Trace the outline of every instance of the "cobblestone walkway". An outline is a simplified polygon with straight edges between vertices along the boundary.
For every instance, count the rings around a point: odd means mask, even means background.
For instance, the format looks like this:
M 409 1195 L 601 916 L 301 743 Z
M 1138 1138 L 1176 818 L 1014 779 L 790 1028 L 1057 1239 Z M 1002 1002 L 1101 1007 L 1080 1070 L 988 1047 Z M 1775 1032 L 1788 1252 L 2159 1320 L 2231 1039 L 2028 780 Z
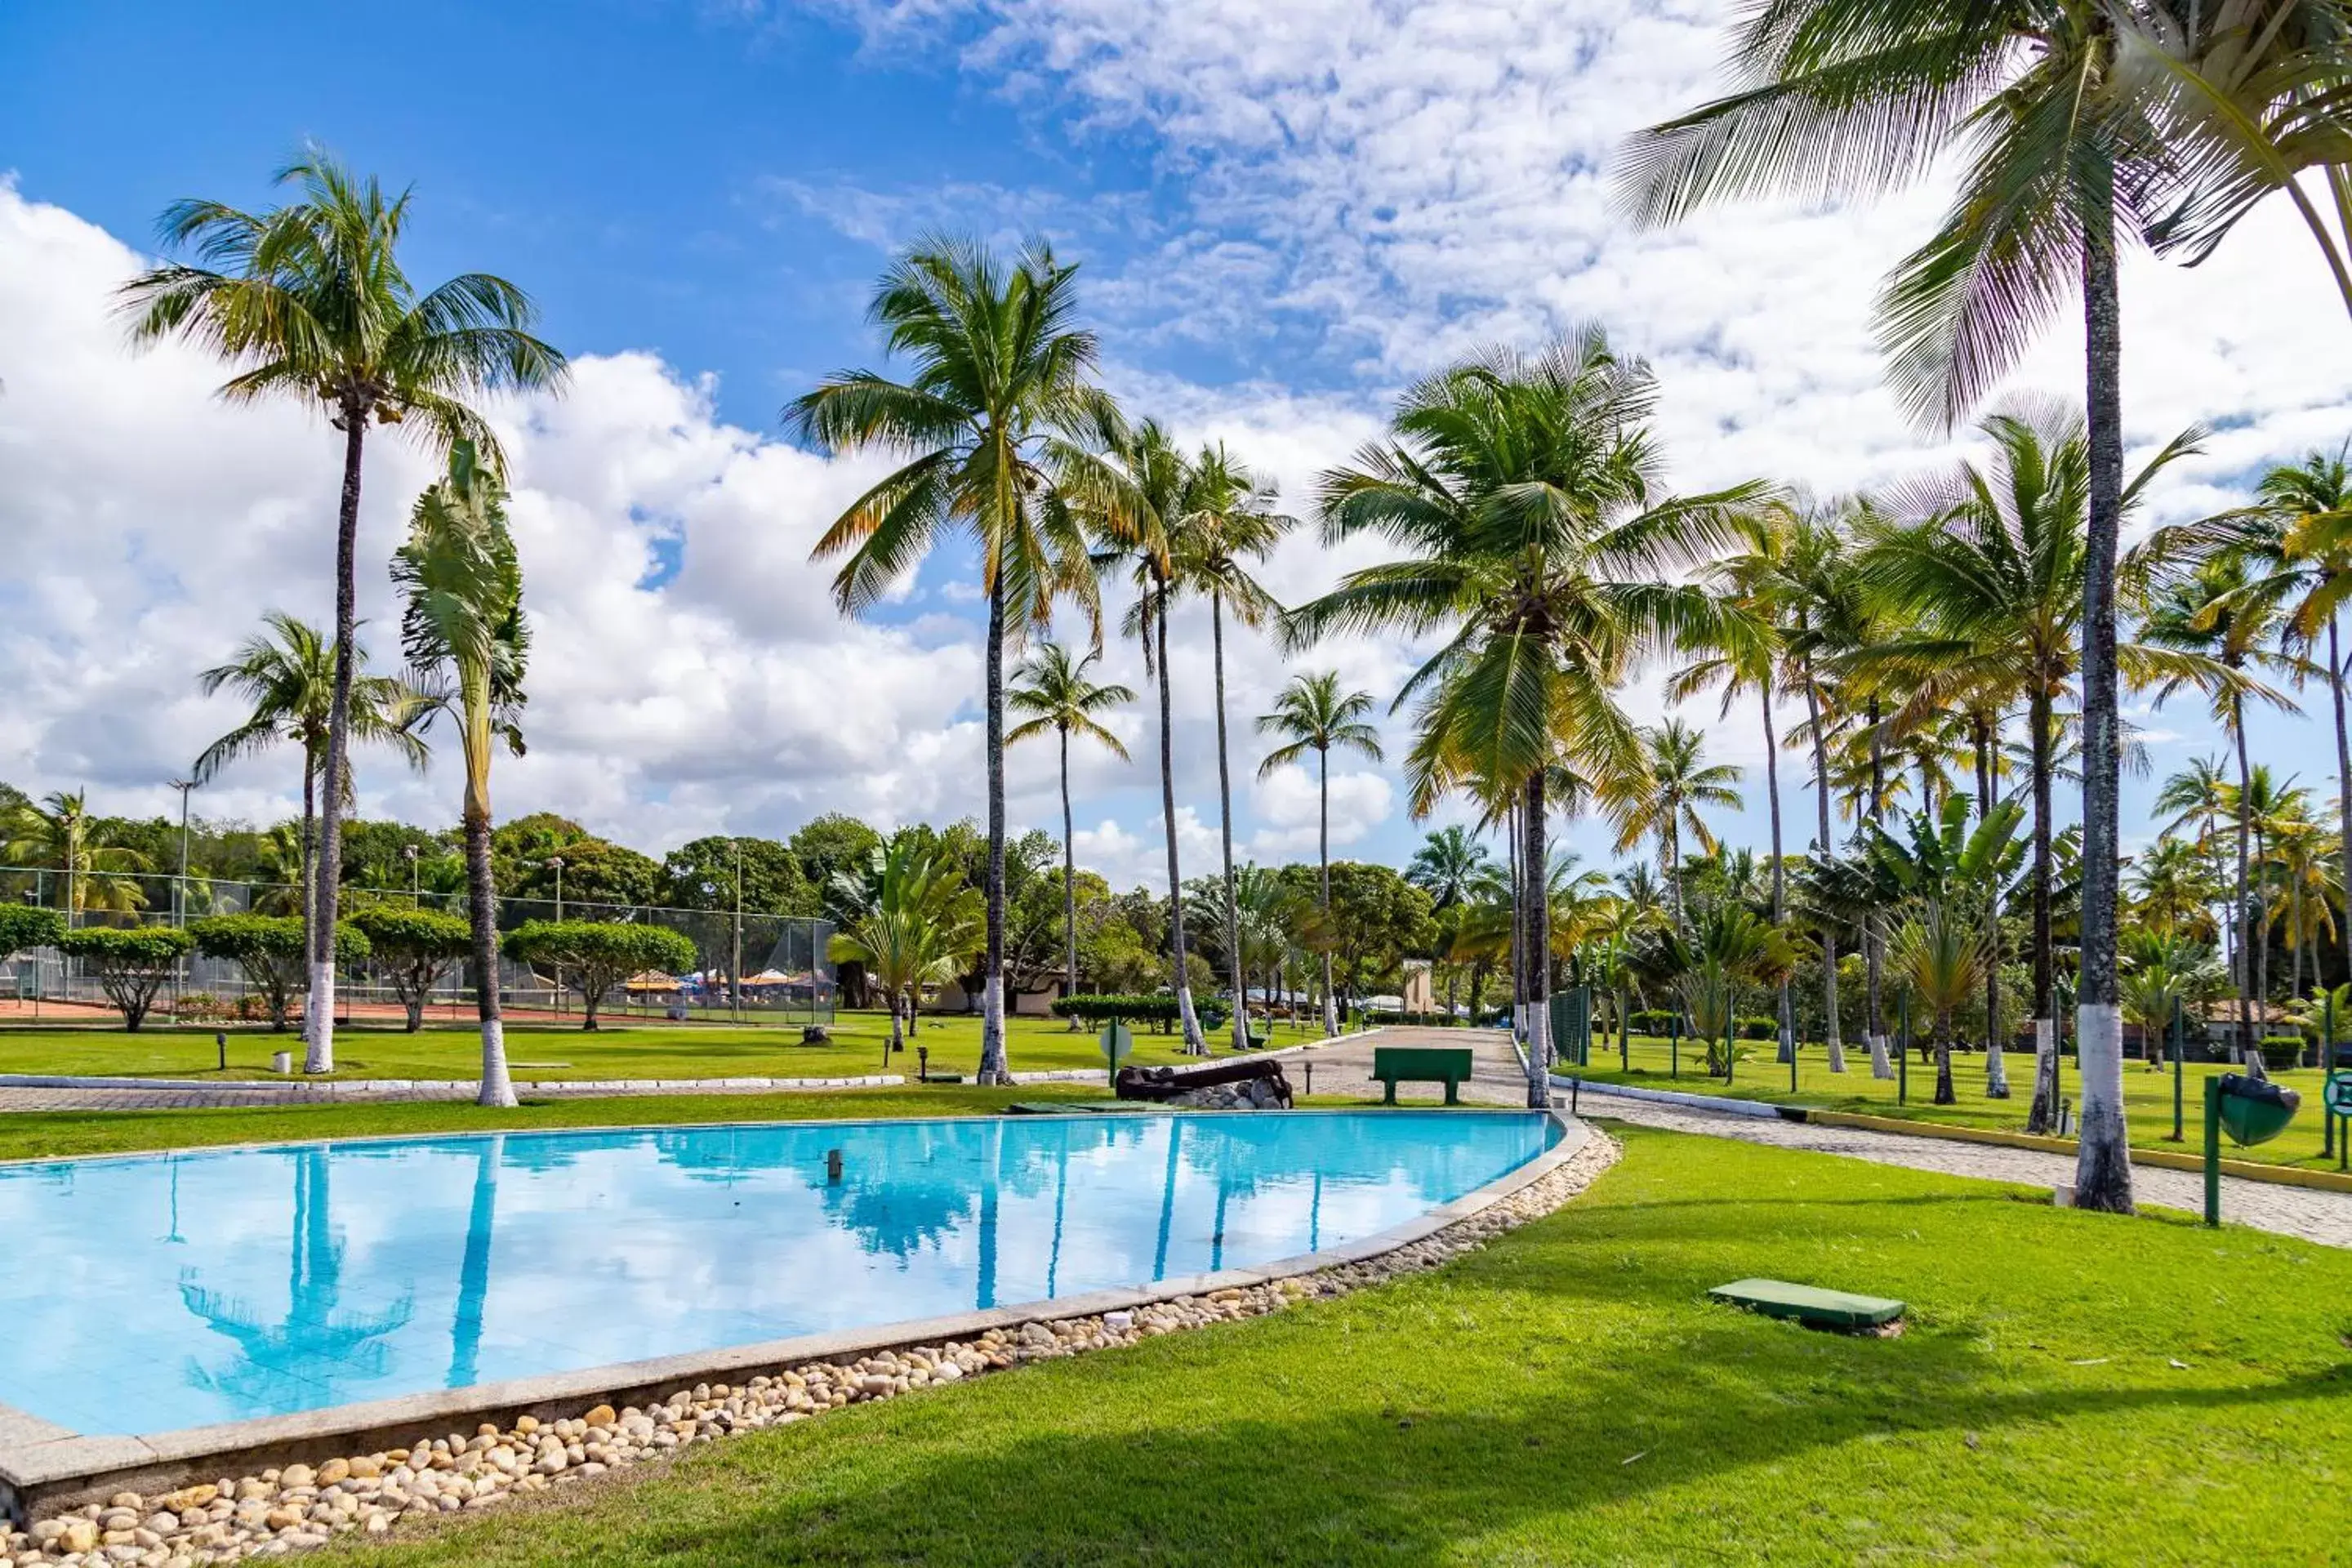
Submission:
M 1584 1097 L 1580 1109 L 1586 1114 L 1680 1131 L 1738 1139 L 1946 1173 L 2049 1187 L 2074 1180 L 2074 1160 L 2068 1155 L 1864 1130 L 1725 1115 L 1676 1106 L 1595 1094 Z M 2337 1247 L 2352 1247 L 2352 1194 L 2224 1176 L 2222 1183 L 2223 1217 L 2244 1225 Z M 2203 1209 L 2202 1175 L 2136 1164 L 2132 1170 L 2135 1201 L 2194 1212 Z

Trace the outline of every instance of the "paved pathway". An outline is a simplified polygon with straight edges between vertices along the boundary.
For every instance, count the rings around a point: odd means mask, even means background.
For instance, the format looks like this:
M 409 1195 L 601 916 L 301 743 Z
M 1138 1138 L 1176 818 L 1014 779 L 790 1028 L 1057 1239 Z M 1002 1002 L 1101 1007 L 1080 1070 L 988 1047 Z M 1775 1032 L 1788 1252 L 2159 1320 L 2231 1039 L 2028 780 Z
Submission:
M 1496 1030 L 1388 1027 L 1369 1035 L 1310 1047 L 1283 1058 L 1294 1091 L 1305 1092 L 1307 1063 L 1312 1062 L 1317 1093 L 1379 1091 L 1380 1085 L 1370 1077 L 1373 1048 L 1381 1045 L 1470 1047 L 1474 1053 L 1472 1080 L 1461 1088 L 1462 1098 L 1475 1102 L 1525 1107 L 1527 1103 L 1527 1079 L 1507 1035 Z M 1400 1100 L 1442 1100 L 1440 1085 L 1400 1085 Z
M 1921 1170 L 2049 1187 L 2074 1180 L 2074 1156 L 1937 1138 L 1722 1114 L 1667 1104 L 1596 1094 L 1583 1097 L 1580 1109 L 1587 1113 L 1655 1127 L 1852 1157 Z M 2246 1225 L 2337 1247 L 2352 1247 L 2352 1194 L 2224 1176 L 2222 1196 L 2224 1217 Z M 2132 1171 L 2135 1196 L 2140 1202 L 2201 1213 L 2203 1199 L 2202 1174 L 2135 1164 Z

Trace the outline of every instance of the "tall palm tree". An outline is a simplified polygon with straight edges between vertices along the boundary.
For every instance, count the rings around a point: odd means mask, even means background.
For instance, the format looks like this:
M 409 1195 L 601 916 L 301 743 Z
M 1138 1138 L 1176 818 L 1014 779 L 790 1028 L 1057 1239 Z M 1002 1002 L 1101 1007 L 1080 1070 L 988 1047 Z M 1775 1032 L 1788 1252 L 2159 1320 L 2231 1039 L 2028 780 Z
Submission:
M 1181 590 L 1207 598 L 1210 602 L 1224 899 L 1223 915 L 1236 999 L 1231 1021 L 1235 1049 L 1248 1048 L 1249 1032 L 1234 869 L 1224 669 L 1224 618 L 1229 608 L 1237 625 L 1258 628 L 1280 613 L 1280 605 L 1250 574 L 1247 563 L 1265 558 L 1297 521 L 1274 510 L 1275 492 L 1218 444 L 1211 444 L 1191 462 L 1175 536 L 1174 574 Z
M 129 847 L 110 843 L 108 830 L 90 816 L 85 791 L 50 793 L 38 805 L 25 803 L 0 818 L 0 859 L 13 867 L 62 873 L 61 900 L 68 926 L 76 923 L 82 913 L 92 910 L 126 913 L 144 906 L 144 894 L 130 875 L 149 869 L 146 858 Z
M 828 454 L 881 450 L 909 459 L 853 503 L 817 542 L 813 559 L 847 554 L 833 588 L 844 614 L 866 615 L 949 532 L 963 533 L 975 543 L 989 615 L 984 652 L 989 851 L 983 887 L 987 927 L 980 1082 L 1009 1083 L 1004 1027 L 1005 815 L 1003 653 L 1009 632 L 1047 624 L 1055 598 L 1072 595 L 1091 608 L 1093 578 L 1083 537 L 1052 483 L 1056 443 L 1095 438 L 1117 419 L 1108 397 L 1087 381 L 1097 353 L 1095 336 L 1075 325 L 1074 268 L 1058 264 L 1044 242 L 1031 242 L 1010 267 L 968 238 L 928 241 L 899 256 L 881 278 L 867 313 L 886 331 L 888 350 L 909 359 L 913 374 L 902 383 L 868 370 L 837 374 L 786 408 L 787 424 Z
M 2134 858 L 2129 888 L 2132 916 L 2137 922 L 2157 931 L 2178 933 L 2195 941 L 2210 942 L 2217 932 L 2210 908 L 2216 892 L 2210 869 L 2199 845 L 2186 838 L 2165 837 Z
M 1486 847 L 1467 828 L 1454 824 L 1431 833 L 1415 852 L 1404 873 L 1405 879 L 1430 894 L 1433 910 L 1443 911 L 1467 900 L 1484 871 L 1493 863 Z
M 278 611 L 264 616 L 265 630 L 242 643 L 228 662 L 199 672 L 198 686 L 207 697 L 227 689 L 251 706 L 247 719 L 205 748 L 194 762 L 190 777 L 198 784 L 209 784 L 228 763 L 289 742 L 299 748 L 303 758 L 303 814 L 301 821 L 300 904 L 306 922 L 311 918 L 318 799 L 329 747 L 340 650 L 309 624 Z M 426 710 L 423 696 L 401 678 L 366 674 L 367 652 L 356 647 L 347 704 L 347 726 L 352 742 L 390 743 L 420 773 L 429 759 L 429 749 L 417 730 Z M 346 809 L 354 800 L 348 758 L 333 792 Z
M 2151 804 L 2151 814 L 2159 818 L 2158 832 L 2168 837 L 2195 824 L 2194 846 L 2206 858 L 2209 890 L 2217 900 L 2227 879 L 2219 824 L 2232 816 L 2230 795 L 2232 785 L 2221 758 L 2199 756 L 2164 780 Z M 2233 919 L 2218 923 L 2226 944 L 2224 956 L 2234 972 L 2237 921 Z
M 1636 764 L 1606 776 L 1600 792 L 1617 832 L 1616 851 L 1625 853 L 1651 837 L 1658 841 L 1661 868 L 1676 921 L 1686 917 L 1681 844 L 1687 833 L 1703 855 L 1715 855 L 1720 844 L 1703 814 L 1709 809 L 1737 809 L 1743 800 L 1737 787 L 1742 771 L 1735 764 L 1706 763 L 1704 734 L 1677 720 L 1640 731 L 1641 750 Z
M 1552 772 L 1565 755 L 1605 772 L 1632 766 L 1641 743 L 1616 699 L 1617 686 L 1641 659 L 1727 636 L 1718 605 L 1699 585 L 1661 580 L 1728 545 L 1734 519 L 1764 493 L 1756 484 L 1680 500 L 1658 497 L 1658 448 L 1648 432 L 1656 386 L 1645 363 L 1616 355 L 1599 329 L 1586 326 L 1530 356 L 1498 350 L 1423 381 L 1406 394 L 1391 420 L 1391 437 L 1324 477 L 1318 508 L 1328 540 L 1379 535 L 1407 551 L 1404 558 L 1349 574 L 1334 592 L 1295 613 L 1288 625 L 1297 641 L 1337 632 L 1389 629 L 1447 639 L 1399 692 L 1398 704 L 1420 699 L 1409 791 L 1418 814 L 1455 786 L 1518 802 L 1517 855 L 1524 886 L 1541 881 Z M 1548 965 L 1531 963 L 1529 1104 L 1549 1103 Z M 1539 959 L 1550 951 L 1546 900 L 1525 900 L 1530 918 L 1523 949 Z
M 2092 546 L 2095 452 L 2084 419 L 2062 406 L 2021 404 L 1995 413 L 1979 423 L 1992 447 L 1990 463 L 1965 462 L 1948 476 L 1914 484 L 1900 498 L 1906 519 L 1873 531 L 1862 566 L 1872 590 L 1913 619 L 1908 632 L 1862 657 L 1879 679 L 1908 690 L 1888 722 L 1897 733 L 1956 710 L 1969 714 L 1975 731 L 1979 816 L 1991 808 L 2000 716 L 2021 706 L 2025 710 L 2033 823 L 2032 968 L 2037 1086 L 2032 1125 L 2055 1115 L 2055 969 L 2051 921 L 2054 801 L 2063 708 L 2075 694 L 2084 668 L 2082 639 L 2091 618 L 2096 569 Z M 2133 683 L 2212 677 L 2216 667 L 2196 653 L 2153 646 L 2146 638 L 2113 649 Z M 2164 467 L 2198 448 L 2199 431 L 2176 436 L 2123 488 L 2120 505 L 2128 512 Z M 1988 985 L 1989 1033 L 1998 1033 L 1998 947 L 1980 969 Z M 2000 910 L 1987 909 L 1988 931 L 1997 945 Z
M 1933 1103 L 1945 1106 L 1956 1102 L 1951 1058 L 1952 1016 L 1972 997 L 1987 962 L 1982 931 L 1956 912 L 1932 901 L 1899 929 L 1891 946 L 1892 965 L 1900 981 L 1933 1018 L 1937 1074 Z
M 519 757 L 525 749 L 520 725 L 530 632 L 521 610 L 522 576 L 514 542 L 506 523 L 504 486 L 468 441 L 459 441 L 451 454 L 446 474 L 420 496 L 412 511 L 409 534 L 392 562 L 392 580 L 404 593 L 404 649 L 413 668 L 444 685 L 442 710 L 450 712 L 458 728 L 467 780 L 461 814 L 482 1060 L 478 1104 L 511 1107 L 517 1103 L 505 1052 L 498 959 L 498 900 L 491 852 L 490 765 L 499 742 Z
M 2155 589 L 2140 634 L 2144 644 L 2196 654 L 2213 667 L 2209 672 L 2189 671 L 2166 681 L 2156 696 L 2158 707 L 2185 686 L 2195 685 L 2210 696 L 2214 717 L 2233 746 L 2239 777 L 2233 796 L 2236 823 L 2236 870 L 2232 921 L 2241 956 L 2262 951 L 2248 946 L 2257 910 L 2251 900 L 2252 838 L 2262 803 L 2253 789 L 2244 710 L 2249 696 L 2293 711 L 2291 700 L 2245 673 L 2252 668 L 2294 668 L 2297 662 L 2272 647 L 2286 621 L 2281 603 L 2288 585 L 2281 577 L 2256 578 L 2240 555 L 2226 550 L 2205 555 L 2184 572 L 2167 578 Z M 2254 965 L 2242 963 L 2239 978 L 2240 1040 L 2252 1041 L 2255 1011 L 2265 1002 L 2254 979 Z M 2168 538 L 2160 534 L 2149 542 L 2161 551 Z
M 1073 503 L 1097 537 L 1099 548 L 1091 560 L 1099 567 L 1127 563 L 1138 595 L 1121 626 L 1141 645 L 1147 676 L 1155 681 L 1160 694 L 1159 749 L 1165 849 L 1169 881 L 1171 979 L 1185 1051 L 1205 1054 L 1207 1047 L 1192 995 L 1174 782 L 1171 661 L 1169 657 L 1168 625 L 1180 586 L 1178 549 L 1192 474 L 1190 461 L 1157 422 L 1113 431 L 1104 454 L 1066 453 L 1064 481 Z
M 310 147 L 278 173 L 276 183 L 295 187 L 298 199 L 256 214 L 197 198 L 173 203 L 158 224 L 166 247 L 193 251 L 194 263 L 170 263 L 141 274 L 121 290 L 135 342 L 188 339 L 240 369 L 220 390 L 235 403 L 283 395 L 323 409 L 344 440 L 336 554 L 335 666 L 321 778 L 341 780 L 351 743 L 351 701 L 356 669 L 356 539 L 366 431 L 372 423 L 395 426 L 440 455 L 468 440 L 492 469 L 504 459 L 490 426 L 466 400 L 505 391 L 558 391 L 566 376 L 565 356 L 530 333 L 536 311 L 524 291 L 495 275 L 467 272 L 419 294 L 399 260 L 411 193 L 388 196 L 374 179 L 359 180 L 324 152 Z M 323 804 L 310 936 L 305 1071 L 333 1070 L 334 961 L 341 858 L 341 801 L 331 788 Z
M 1078 974 L 1073 820 L 1069 773 L 1069 743 L 1073 734 L 1097 742 L 1124 762 L 1130 756 L 1123 742 L 1097 719 L 1096 714 L 1135 700 L 1135 692 L 1121 684 L 1093 682 L 1086 672 L 1098 655 L 1074 656 L 1066 646 L 1048 640 L 1019 665 L 1006 699 L 1008 709 L 1028 716 L 1005 735 L 1006 745 L 1050 731 L 1057 734 L 1065 850 L 1064 884 L 1066 982 L 1075 991 Z M 1074 1013 L 1069 1026 L 1074 1031 L 1084 1026 Z
M 1282 742 L 1262 759 L 1256 775 L 1262 779 L 1301 761 L 1310 750 L 1318 758 L 1318 912 L 1328 914 L 1329 903 L 1328 816 L 1328 766 L 1332 750 L 1351 751 L 1375 762 L 1384 755 L 1377 729 L 1364 720 L 1375 705 L 1371 693 L 1360 690 L 1342 691 L 1338 670 L 1297 673 L 1276 697 L 1273 710 L 1256 719 L 1255 729 L 1262 734 L 1281 737 Z M 1326 1037 L 1339 1032 L 1330 954 L 1327 949 L 1322 954 L 1322 993 Z
M 1918 180 L 1952 151 L 1962 157 L 1958 195 L 1939 232 L 1901 263 L 1880 298 L 1880 333 L 1897 390 L 1916 414 L 1948 428 L 2010 370 L 2035 328 L 2079 291 L 2085 332 L 2085 595 L 2082 626 L 2084 729 L 2082 973 L 2077 1037 L 2084 1086 L 2076 1197 L 2084 1207 L 2126 1213 L 2133 1208 L 2123 1106 L 2116 923 L 2120 766 L 2115 589 L 2124 493 L 2117 247 L 2179 203 L 2181 172 L 2167 156 L 2163 108 L 2147 82 L 2115 70 L 2117 7 L 2028 0 L 1965 6 L 1918 0 L 1778 0 L 1752 10 L 1735 31 L 1730 67 L 1743 89 L 1640 134 L 1633 147 L 1626 201 L 1638 219 L 1664 224 L 1715 200 L 1772 193 L 1870 195 Z

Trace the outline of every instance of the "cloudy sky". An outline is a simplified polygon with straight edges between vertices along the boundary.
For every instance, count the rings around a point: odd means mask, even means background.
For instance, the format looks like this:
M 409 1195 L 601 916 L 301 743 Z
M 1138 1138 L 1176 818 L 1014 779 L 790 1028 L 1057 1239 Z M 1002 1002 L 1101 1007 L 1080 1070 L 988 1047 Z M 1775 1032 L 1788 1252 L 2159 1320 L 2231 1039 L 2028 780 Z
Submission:
M 109 296 L 148 257 L 157 211 L 183 195 L 265 205 L 268 173 L 307 137 L 416 193 L 411 275 L 491 269 L 531 289 L 576 369 L 568 396 L 502 408 L 536 639 L 528 760 L 499 766 L 500 810 L 554 809 L 651 852 L 709 830 L 779 834 L 830 808 L 891 823 L 981 811 L 978 626 L 968 557 L 944 552 L 869 622 L 842 622 L 808 547 L 876 468 L 826 461 L 783 440 L 776 411 L 830 369 L 877 361 L 861 307 L 889 250 L 940 227 L 1009 241 L 1039 231 L 1076 260 L 1113 389 L 1189 439 L 1224 439 L 1306 510 L 1314 475 L 1374 435 L 1402 384 L 1480 344 L 1529 344 L 1588 318 L 1656 365 L 1672 483 L 1697 489 L 1760 475 L 1829 494 L 1940 467 L 1963 450 L 1907 426 L 1885 390 L 1866 325 L 1874 280 L 1936 218 L 1935 184 L 1867 208 L 1738 207 L 1668 234 L 1631 233 L 1610 212 L 1612 153 L 1629 131 L 1709 93 L 1727 6 L 1602 0 L 818 0 L 795 5 L 610 0 L 563 6 L 413 0 L 395 16 L 257 1 L 229 13 L 34 2 L 0 12 L 0 779 L 34 791 L 88 785 L 99 810 L 160 813 L 194 752 L 238 717 L 193 685 L 272 608 L 327 618 L 340 438 L 301 408 L 222 406 L 218 368 L 184 351 L 129 352 Z M 2159 488 L 2143 523 L 2227 505 L 2263 466 L 2352 436 L 2345 317 L 2284 210 L 2263 214 L 2196 272 L 2135 258 L 2125 276 L 2127 436 L 2143 451 L 2195 420 L 2219 432 Z M 1074 760 L 1081 857 L 1121 882 L 1162 880 L 1148 707 L 1118 719 L 1139 765 L 1083 750 Z M 1276 649 L 1244 633 L 1230 647 L 1238 844 L 1253 858 L 1312 853 L 1315 791 L 1304 773 L 1256 781 L 1250 724 L 1289 673 Z M 1174 666 L 1180 825 L 1190 872 L 1213 865 L 1217 806 L 1205 624 L 1187 614 Z M 394 615 L 383 565 L 429 464 L 387 440 L 370 458 L 362 533 L 363 637 L 388 658 Z M 1401 859 L 1420 837 L 1390 773 L 1350 760 L 1333 779 L 1333 840 L 1349 853 Z M 362 810 L 427 822 L 455 817 L 458 777 L 362 757 Z M 296 796 L 288 757 L 238 766 L 197 797 L 204 815 L 267 821 Z M 2326 731 L 2306 720 L 2263 720 L 2256 742 L 2323 792 L 2332 785 Z M 1760 839 L 1756 723 L 1706 702 L 1689 713 L 1758 787 L 1733 837 Z M 1386 700 L 1413 659 L 1405 647 L 1348 643 L 1308 656 Z M 1265 569 L 1270 588 L 1295 602 L 1353 563 L 1298 536 Z M 1053 756 L 1044 742 L 1014 753 L 1015 821 L 1057 827 Z M 2142 713 L 2158 774 L 2217 742 L 2199 711 Z M 2079 339 L 2061 329 L 2034 349 L 2017 384 L 2063 391 L 2078 376 Z M 1139 659 L 1114 647 L 1107 668 L 1140 689 Z M 1570 841 L 1605 859 L 1606 833 L 1582 824 Z

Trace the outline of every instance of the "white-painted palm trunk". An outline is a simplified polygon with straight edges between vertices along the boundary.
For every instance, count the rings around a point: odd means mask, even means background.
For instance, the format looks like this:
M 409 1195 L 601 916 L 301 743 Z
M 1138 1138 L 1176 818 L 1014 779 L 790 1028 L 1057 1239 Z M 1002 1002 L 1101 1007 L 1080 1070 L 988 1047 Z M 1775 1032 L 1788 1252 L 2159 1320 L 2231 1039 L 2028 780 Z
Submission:
M 2033 1021 L 2033 1035 L 2035 1045 L 2035 1069 L 2033 1104 L 2046 1120 L 2047 1125 L 2054 1130 L 2058 1118 L 2056 1085 L 2059 1060 L 2054 1020 L 2038 1018 Z
M 1990 1038 L 1987 1043 L 1986 1064 L 1986 1093 L 1988 1098 L 1999 1100 L 2010 1098 L 2011 1090 L 2006 1069 L 2004 1050 L 1997 1038 Z
M 1005 1037 L 1003 988 L 1002 974 L 992 971 L 983 978 L 982 995 L 983 1038 L 1003 1041 Z M 1009 1086 L 1013 1080 L 1004 1054 L 1000 1048 L 993 1078 L 983 1075 L 982 1081 Z
M 309 988 L 304 1018 L 305 1073 L 327 1074 L 334 1071 L 334 1030 L 335 964 L 331 961 L 309 965 Z
M 1891 1058 L 1888 1037 L 1882 1033 L 1869 1032 L 1865 1037 L 1871 1061 L 1872 1078 L 1880 1080 L 1893 1079 L 1897 1074 Z
M 482 1020 L 480 1026 L 483 1049 L 483 1066 L 477 1104 L 486 1107 L 513 1108 L 519 1103 L 510 1078 L 504 1044 L 502 1021 L 499 1017 Z
M 2077 1191 L 2122 1191 L 2124 1213 L 2130 1210 L 2130 1182 L 2127 1154 L 2127 1132 L 2123 1106 L 2122 1016 L 2117 1006 L 2084 1005 L 2077 1011 L 2078 1074 L 2081 1084 Z M 2120 1163 L 2120 1169 L 2111 1168 L 2110 1160 Z

